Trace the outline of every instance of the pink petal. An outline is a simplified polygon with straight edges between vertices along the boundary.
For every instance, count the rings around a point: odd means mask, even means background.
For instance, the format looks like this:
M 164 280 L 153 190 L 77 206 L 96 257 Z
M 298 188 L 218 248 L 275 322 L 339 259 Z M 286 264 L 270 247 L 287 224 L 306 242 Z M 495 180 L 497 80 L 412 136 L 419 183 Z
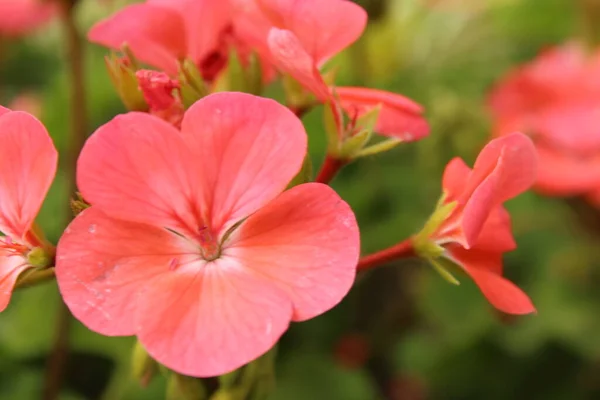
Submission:
M 344 0 L 257 0 L 262 9 L 277 27 L 291 31 L 298 39 L 304 49 L 315 61 L 319 66 L 357 40 L 364 31 L 367 21 L 367 13 L 358 5 L 352 2 Z
M 537 149 L 539 162 L 539 167 L 535 189 L 547 195 L 561 196 L 578 195 L 600 186 L 600 156 L 596 155 L 587 156 L 574 154 L 569 152 L 564 152 L 560 149 L 555 149 L 544 146 L 538 145 Z
M 143 291 L 138 314 L 138 337 L 151 356 L 162 364 L 182 374 L 201 377 L 216 376 L 232 371 L 262 355 L 272 347 L 289 325 L 292 312 L 291 302 L 285 293 L 270 282 L 254 274 L 232 258 L 223 257 L 207 264 L 198 264 L 196 270 L 170 274 L 154 281 Z
M 194 182 L 203 197 L 202 204 L 204 218 L 214 233 L 223 232 L 237 222 L 251 214 L 273 199 L 281 192 L 300 169 L 307 149 L 307 136 L 301 121 L 287 108 L 272 100 L 241 93 L 216 93 L 198 101 L 186 112 L 182 125 L 182 133 L 186 135 L 195 160 L 188 166 L 201 172 L 200 180 Z
M 294 187 L 248 218 L 226 245 L 225 254 L 238 260 L 240 264 L 256 272 L 282 289 L 293 302 L 294 310 L 293 320 L 298 321 L 312 318 L 332 308 L 347 294 L 354 281 L 360 248 L 358 227 L 353 213 L 349 206 L 328 186 L 316 183 L 309 183 Z
M 447 196 L 447 202 L 454 201 L 461 195 L 465 188 L 468 178 L 471 173 L 471 168 L 469 168 L 461 158 L 457 157 L 448 162 L 443 175 L 442 186 Z
M 2 106 L 0 106 L 0 116 L 1 116 L 11 111 L 11 110 Z
M 516 244 L 512 233 L 510 216 L 506 209 L 500 205 L 492 209 L 477 238 L 472 249 L 489 251 L 502 252 L 510 251 L 516 249 Z
M 537 158 L 535 146 L 529 137 L 521 133 L 514 133 L 491 141 L 483 148 L 478 157 L 473 168 L 473 173 L 469 181 L 469 187 L 477 187 L 497 166 L 500 163 L 504 164 L 501 177 L 501 184 L 499 194 L 499 202 L 503 202 L 512 198 L 526 190 L 532 185 L 536 178 L 537 166 Z
M 58 154 L 46 129 L 35 117 L 23 112 L 4 112 L 0 117 L 0 143 L 2 143 L 0 158 L 0 204 L 0 231 L 16 240 L 23 239 L 26 233 L 30 228 L 42 204 L 56 172 Z
M 199 65 L 203 59 L 220 46 L 221 37 L 228 26 L 231 22 L 231 9 L 229 1 L 201 0 L 149 0 L 147 3 L 170 8 L 178 12 L 185 22 L 185 28 L 187 43 L 187 56 Z
M 63 299 L 75 317 L 90 329 L 105 335 L 131 335 L 136 333 L 135 317 L 138 307 L 138 294 L 153 279 L 162 274 L 171 274 L 173 267 L 185 262 L 191 256 L 184 253 L 192 253 L 196 250 L 183 239 L 165 230 L 153 226 L 114 219 L 107 216 L 94 206 L 83 212 L 69 225 L 59 242 L 57 249 L 56 276 Z
M 77 183 L 85 199 L 112 217 L 135 222 L 147 223 L 159 227 L 168 227 L 182 234 L 195 235 L 204 224 L 199 213 L 201 209 L 199 182 L 200 161 L 194 159 L 187 145 L 179 131 L 163 120 L 143 113 L 130 113 L 118 116 L 98 129 L 87 141 L 81 153 L 78 163 Z
M 379 105 L 382 106 L 375 130 L 376 132 L 386 136 L 395 137 L 407 141 L 413 141 L 421 139 L 425 137 L 429 134 L 429 126 L 422 115 L 423 110 L 421 106 L 409 99 L 403 96 L 389 92 L 380 90 L 355 87 L 336 87 L 335 92 L 338 96 L 342 106 L 347 113 L 352 116 L 356 114 L 359 116 Z
M 531 186 L 536 179 L 537 158 L 533 142 L 525 135 L 516 133 L 493 140 L 483 149 L 477 159 L 463 196 L 468 199 L 463 210 L 462 226 L 467 247 L 473 246 L 480 232 L 492 209 L 507 200 L 519 194 Z
M 288 74 L 295 79 L 309 91 L 313 93 L 321 102 L 326 102 L 330 101 L 332 97 L 327 86 L 319 72 L 316 66 L 315 59 L 303 48 L 301 43 L 298 39 L 291 31 L 274 28 L 269 32 L 268 39 L 268 43 L 273 62 L 283 73 Z
M 20 274 L 31 267 L 27 263 L 24 257 L 6 254 L 5 252 L 0 255 L 0 312 L 5 310 L 9 303 L 12 295 L 13 288 Z
M 124 44 L 128 45 L 136 57 L 142 61 L 159 68 L 170 74 L 176 74 L 178 70 L 178 60 L 186 57 L 186 48 L 185 27 L 181 16 L 176 12 L 168 8 L 149 4 L 134 4 L 124 8 L 114 15 L 97 23 L 88 33 L 88 39 L 92 42 L 117 50 L 121 48 Z
M 510 314 L 527 314 L 535 312 L 535 308 L 530 299 L 524 292 L 511 282 L 501 276 L 498 269 L 501 269 L 501 255 L 487 252 L 475 252 L 462 250 L 464 251 L 459 255 L 455 250 L 452 254 L 462 266 L 468 275 L 470 275 L 488 301 L 496 308 L 501 311 Z
M 26 34 L 47 22 L 57 13 L 58 6 L 52 2 L 47 2 L 40 0 L 2 0 L 0 3 L 0 35 L 5 36 L 18 36 Z

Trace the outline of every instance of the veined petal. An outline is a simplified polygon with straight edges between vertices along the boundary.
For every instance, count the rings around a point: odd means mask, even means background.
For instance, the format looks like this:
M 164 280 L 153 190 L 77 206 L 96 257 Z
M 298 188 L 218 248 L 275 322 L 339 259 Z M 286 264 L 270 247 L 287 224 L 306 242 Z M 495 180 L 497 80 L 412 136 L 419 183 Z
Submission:
M 270 282 L 254 274 L 231 258 L 223 257 L 199 267 L 196 273 L 170 274 L 153 281 L 141 294 L 138 316 L 138 337 L 151 356 L 162 364 L 182 374 L 201 377 L 216 376 L 230 372 L 255 359 L 270 349 L 288 327 L 292 312 L 291 302 L 286 293 Z
M 56 276 L 63 299 L 75 317 L 90 329 L 105 335 L 131 335 L 136 333 L 135 316 L 139 306 L 138 293 L 154 279 L 162 274 L 175 274 L 173 270 L 181 263 L 185 263 L 194 249 L 183 239 L 165 230 L 148 225 L 114 219 L 109 217 L 94 206 L 85 210 L 69 225 L 59 242 L 57 249 Z
M 317 68 L 315 59 L 303 48 L 301 43 L 292 31 L 272 28 L 268 35 L 268 44 L 271 54 L 274 63 L 281 72 L 288 74 L 295 79 L 308 90 L 314 94 L 321 102 L 329 102 L 332 98 L 329 89 L 324 81 Z
M 316 65 L 321 65 L 331 57 L 335 55 L 356 41 L 364 31 L 367 21 L 367 12 L 358 5 L 350 1 L 342 0 L 257 0 L 262 10 L 269 17 L 276 27 L 289 30 L 296 36 L 304 49 L 315 61 Z
M 7 112 L 4 110 L 0 117 L 0 140 L 2 152 L 0 159 L 0 221 L 0 231 L 16 240 L 21 240 L 30 228 L 42 204 L 56 172 L 58 154 L 46 129 L 36 118 L 24 112 L 14 111 Z
M 250 217 L 241 225 L 227 244 L 224 253 L 227 257 L 233 257 L 241 264 L 264 277 L 283 290 L 292 301 L 294 308 L 293 320 L 298 321 L 312 318 L 332 308 L 347 294 L 354 281 L 360 248 L 358 227 L 352 210 L 329 186 L 317 183 L 308 183 L 293 188 L 287 191 Z
M 501 276 L 502 262 L 502 254 L 498 253 L 460 249 L 455 249 L 451 251 L 453 257 L 462 267 L 468 275 L 472 278 L 486 298 L 493 306 L 499 310 L 509 314 L 527 314 L 535 312 L 535 308 L 530 299 L 523 291 L 511 282 Z
M 149 4 L 135 4 L 126 7 L 115 14 L 99 22 L 91 28 L 88 34 L 88 39 L 92 42 L 117 50 L 126 43 L 138 59 L 151 65 L 162 69 L 169 74 L 175 74 L 179 71 L 177 61 L 184 58 L 187 50 L 185 24 L 179 13 L 167 7 Z
M 360 116 L 379 105 L 382 107 L 374 131 L 386 136 L 398 138 L 407 142 L 418 140 L 423 138 L 429 134 L 429 126 L 422 114 L 423 110 L 421 106 L 406 97 L 393 93 L 381 90 L 356 87 L 336 87 L 335 91 L 344 110 L 352 116 Z
M 11 298 L 14 286 L 20 274 L 24 271 L 31 267 L 27 263 L 24 257 L 6 254 L 6 253 L 0 253 L 0 312 L 5 310 L 8 305 Z
M 196 182 L 202 195 L 203 218 L 215 234 L 223 233 L 231 226 L 254 212 L 277 196 L 301 168 L 307 147 L 307 136 L 301 121 L 287 108 L 272 100 L 242 93 L 216 93 L 198 101 L 186 112 L 182 125 L 182 132 L 192 150 L 195 162 L 190 166 L 202 172 Z
M 205 225 L 199 213 L 202 209 L 201 205 L 198 173 L 202 170 L 200 161 L 193 158 L 181 133 L 168 123 L 156 117 L 147 114 L 134 112 L 118 116 L 101 127 L 88 139 L 81 153 L 78 163 L 77 183 L 84 198 L 107 214 L 113 217 L 136 222 L 147 223 L 161 228 L 168 227 L 182 234 L 194 236 Z

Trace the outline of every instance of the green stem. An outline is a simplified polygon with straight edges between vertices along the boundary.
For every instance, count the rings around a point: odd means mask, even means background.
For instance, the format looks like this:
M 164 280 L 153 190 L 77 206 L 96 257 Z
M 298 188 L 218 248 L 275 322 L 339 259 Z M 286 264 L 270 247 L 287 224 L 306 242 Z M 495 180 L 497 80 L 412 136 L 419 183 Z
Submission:
M 33 270 L 27 272 L 20 277 L 15 286 L 15 289 L 20 289 L 29 287 L 37 285 L 48 281 L 53 279 L 55 276 L 54 266 L 49 268 Z
M 86 139 L 87 119 L 84 67 L 84 41 L 76 26 L 75 15 L 77 0 L 62 0 L 62 21 L 68 54 L 69 77 L 71 78 L 70 87 L 70 134 L 67 141 L 69 146 L 67 150 L 65 167 L 69 181 L 68 186 L 68 194 L 70 198 L 76 191 L 76 167 L 77 159 Z M 50 356 L 47 365 L 46 373 L 43 390 L 43 400 L 55 400 L 59 399 L 65 369 L 67 362 L 69 350 L 69 334 L 72 318 L 68 309 L 60 298 L 55 329 L 55 336 Z M 68 210 L 69 222 L 72 214 L 69 206 Z

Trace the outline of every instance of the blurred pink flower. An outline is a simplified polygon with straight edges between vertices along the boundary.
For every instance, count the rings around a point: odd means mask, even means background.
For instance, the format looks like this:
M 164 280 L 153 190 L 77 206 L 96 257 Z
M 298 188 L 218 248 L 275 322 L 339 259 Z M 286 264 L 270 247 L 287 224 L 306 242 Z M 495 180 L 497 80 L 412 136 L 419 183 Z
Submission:
M 25 35 L 29 33 L 50 20 L 56 14 L 57 8 L 55 1 L 33 0 L 0 0 L 0 36 L 6 36 L 15 37 Z
M 575 44 L 546 50 L 537 59 L 513 71 L 500 81 L 491 95 L 490 104 L 495 124 L 495 135 L 504 135 L 515 130 L 524 131 L 533 138 L 539 155 L 539 172 L 535 187 L 544 194 L 564 196 L 593 194 L 600 191 L 600 53 L 588 54 Z
M 140 113 L 122 114 L 97 130 L 85 145 L 79 160 L 78 187 L 92 206 L 81 213 L 68 228 L 58 244 L 56 274 L 63 298 L 75 316 L 91 329 L 106 335 L 136 335 L 153 358 L 170 368 L 184 374 L 203 377 L 225 374 L 262 355 L 276 343 L 291 321 L 301 321 L 315 317 L 336 305 L 346 294 L 353 283 L 359 252 L 359 235 L 356 220 L 349 206 L 328 186 L 311 182 L 283 191 L 300 169 L 307 151 L 307 137 L 301 121 L 278 102 L 241 93 L 218 93 L 205 97 L 186 110 L 181 131 L 151 115 Z
M 501 204 L 526 190 L 535 182 L 537 159 L 533 142 L 526 136 L 518 132 L 490 141 L 480 153 L 472 170 L 459 158 L 455 158 L 447 165 L 443 179 L 443 185 L 445 196 L 445 205 L 456 201 L 456 206 L 431 239 L 447 251 L 446 257 L 456 262 L 473 279 L 490 303 L 501 311 L 512 314 L 524 314 L 534 312 L 535 308 L 528 297 L 514 284 L 502 277 L 502 254 L 517 248 L 511 233 L 510 216 Z
M 227 56 L 227 51 L 223 56 L 221 43 L 230 24 L 230 10 L 229 1 L 195 0 L 147 0 L 145 3 L 130 5 L 92 27 L 88 34 L 89 41 L 114 49 L 119 49 L 126 43 L 137 58 L 172 75 L 176 75 L 178 71 L 178 62 L 186 58 L 192 60 L 203 72 L 213 72 L 213 63 L 218 62 L 223 63 L 220 59 Z
M 0 140 L 2 152 L 0 159 L 0 196 L 2 200 L 0 204 L 0 230 L 5 236 L 0 237 L 0 311 L 4 310 L 9 302 L 14 285 L 22 272 L 30 268 L 27 256 L 32 249 L 42 246 L 42 240 L 33 231 L 32 226 L 56 173 L 58 154 L 46 129 L 36 118 L 24 112 L 14 111 L 0 107 Z

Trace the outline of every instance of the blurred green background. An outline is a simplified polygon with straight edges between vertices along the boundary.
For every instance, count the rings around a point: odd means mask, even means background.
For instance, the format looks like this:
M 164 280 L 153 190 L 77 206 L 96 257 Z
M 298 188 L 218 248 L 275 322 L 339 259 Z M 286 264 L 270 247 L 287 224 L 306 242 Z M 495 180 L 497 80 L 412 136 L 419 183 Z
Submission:
M 459 288 L 448 284 L 425 264 L 411 261 L 390 265 L 365 275 L 339 307 L 309 322 L 293 325 L 279 346 L 275 400 L 336 399 L 347 400 L 494 399 L 600 399 L 600 277 L 598 213 L 563 199 L 550 199 L 528 193 L 508 203 L 519 248 L 505 257 L 505 273 L 532 297 L 539 314 L 525 317 L 506 317 L 492 310 L 471 281 L 462 277 Z M 470 164 L 489 137 L 490 121 L 484 106 L 492 84 L 513 66 L 531 59 L 544 47 L 570 40 L 581 32 L 578 4 L 575 0 L 361 0 L 372 20 L 363 38 L 333 62 L 340 65 L 339 83 L 377 87 L 405 94 L 423 104 L 433 129 L 429 138 L 353 164 L 344 169 L 332 184 L 354 209 L 360 222 L 364 255 L 393 244 L 419 230 L 440 195 L 441 172 L 449 159 L 460 155 Z M 55 22 L 28 38 L 0 42 L 0 104 L 17 107 L 40 107 L 40 115 L 61 151 L 65 145 L 69 114 L 65 51 L 59 23 Z M 48 358 L 52 351 L 59 299 L 54 281 L 34 288 L 18 291 L 8 309 L 0 315 L 0 399 L 39 399 Z M 70 327 L 69 350 L 62 399 L 164 399 L 165 380 L 160 377 L 144 390 L 129 375 L 132 338 L 109 338 L 94 334 L 73 319 Z M 124 109 L 111 85 L 103 63 L 104 48 L 88 45 L 86 62 L 90 132 Z M 57 239 L 69 216 L 64 174 L 59 174 L 38 220 L 53 240 Z M 320 108 L 305 116 L 314 164 L 321 163 L 325 145 Z M 83 30 L 124 3 L 83 0 L 77 17 Z

